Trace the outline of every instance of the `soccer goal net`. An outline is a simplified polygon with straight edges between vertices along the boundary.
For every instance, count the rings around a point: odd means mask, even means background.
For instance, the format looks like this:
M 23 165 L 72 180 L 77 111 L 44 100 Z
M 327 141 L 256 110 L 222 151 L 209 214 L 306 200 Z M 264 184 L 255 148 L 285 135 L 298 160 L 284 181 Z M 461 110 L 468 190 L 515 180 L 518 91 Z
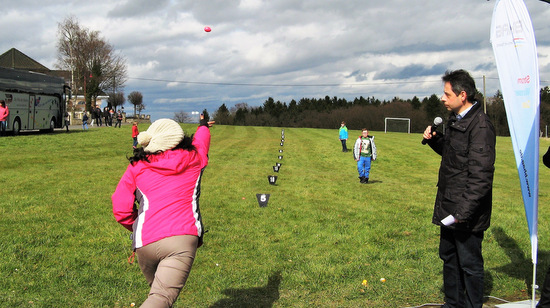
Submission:
M 410 118 L 392 118 L 386 117 L 385 120 L 385 133 L 390 132 L 399 132 L 410 133 Z

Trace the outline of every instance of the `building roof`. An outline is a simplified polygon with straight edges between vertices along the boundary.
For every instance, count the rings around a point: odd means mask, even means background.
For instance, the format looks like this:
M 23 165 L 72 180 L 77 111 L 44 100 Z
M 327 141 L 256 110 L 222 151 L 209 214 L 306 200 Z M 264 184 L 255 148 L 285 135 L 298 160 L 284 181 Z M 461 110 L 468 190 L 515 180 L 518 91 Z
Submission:
M 0 56 L 0 67 L 30 71 L 37 72 L 57 77 L 62 77 L 67 81 L 71 81 L 71 72 L 66 70 L 51 70 L 45 66 L 36 61 L 15 48 L 12 48 Z
M 24 70 L 39 72 L 44 73 L 48 73 L 51 71 L 48 68 L 31 58 L 18 50 L 14 48 L 12 48 L 0 56 L 0 67 L 10 68 Z

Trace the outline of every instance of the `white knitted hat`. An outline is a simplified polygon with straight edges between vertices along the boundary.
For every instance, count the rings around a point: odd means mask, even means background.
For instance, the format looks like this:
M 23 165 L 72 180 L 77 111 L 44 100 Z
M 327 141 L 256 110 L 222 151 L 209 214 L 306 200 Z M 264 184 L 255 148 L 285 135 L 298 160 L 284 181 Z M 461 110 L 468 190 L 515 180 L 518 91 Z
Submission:
M 137 138 L 139 143 L 144 149 L 145 153 L 155 153 L 161 151 L 165 151 L 173 148 L 180 143 L 184 136 L 183 130 L 179 124 L 173 120 L 169 119 L 159 119 L 150 126 L 147 131 L 139 133 Z

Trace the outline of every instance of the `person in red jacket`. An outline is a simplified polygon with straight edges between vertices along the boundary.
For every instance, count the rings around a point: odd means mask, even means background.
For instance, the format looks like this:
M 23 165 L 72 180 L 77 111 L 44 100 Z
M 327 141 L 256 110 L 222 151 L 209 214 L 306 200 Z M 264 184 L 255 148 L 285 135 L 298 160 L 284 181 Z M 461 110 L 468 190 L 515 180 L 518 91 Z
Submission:
M 5 134 L 5 133 L 7 126 L 7 118 L 9 114 L 9 109 L 4 100 L 0 100 L 0 136 L 6 135 Z
M 209 128 L 214 122 L 206 122 L 203 118 L 193 137 L 185 136 L 181 126 L 172 119 L 161 119 L 154 122 L 147 130 L 138 135 L 140 147 L 134 150 L 134 156 L 129 158 L 130 164 L 121 179 L 112 197 L 113 213 L 118 222 L 133 233 L 132 237 L 133 241 L 132 245 L 137 255 L 140 268 L 151 288 L 147 299 L 141 307 L 171 307 L 176 300 L 188 277 L 194 260 L 197 248 L 202 245 L 204 230 L 199 205 L 200 190 L 202 175 L 208 163 L 208 153 L 211 139 Z
M 138 137 L 139 133 L 137 120 L 136 122 L 135 120 L 133 123 L 132 129 L 133 147 L 135 149 L 137 148 L 138 142 Z

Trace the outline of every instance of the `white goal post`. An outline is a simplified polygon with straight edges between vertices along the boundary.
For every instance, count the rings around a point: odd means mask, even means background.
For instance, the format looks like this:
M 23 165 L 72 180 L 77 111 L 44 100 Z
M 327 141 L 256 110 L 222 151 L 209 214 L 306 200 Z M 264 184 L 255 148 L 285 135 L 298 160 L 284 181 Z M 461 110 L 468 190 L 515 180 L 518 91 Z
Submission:
M 394 132 L 406 132 L 410 134 L 410 118 L 396 118 L 386 117 L 385 120 L 385 133 L 389 132 L 387 131 Z

